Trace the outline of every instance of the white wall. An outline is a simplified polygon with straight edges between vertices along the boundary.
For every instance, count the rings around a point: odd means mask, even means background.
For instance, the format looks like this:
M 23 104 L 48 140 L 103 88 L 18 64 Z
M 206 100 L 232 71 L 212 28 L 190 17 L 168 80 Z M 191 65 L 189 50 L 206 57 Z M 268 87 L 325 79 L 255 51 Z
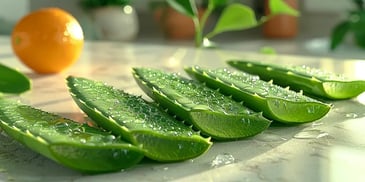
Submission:
M 308 12 L 341 12 L 341 13 L 346 11 L 353 7 L 352 1 L 350 0 L 297 0 L 300 1 L 304 1 L 304 9 Z
M 29 6 L 29 1 L 25 0 L 0 0 L 0 18 L 7 21 L 14 22 L 21 18 L 23 16 L 28 12 Z
M 28 13 L 29 7 L 29 1 L 25 0 L 0 0 L 0 34 L 8 34 L 11 32 L 12 28 L 17 21 L 26 14 Z

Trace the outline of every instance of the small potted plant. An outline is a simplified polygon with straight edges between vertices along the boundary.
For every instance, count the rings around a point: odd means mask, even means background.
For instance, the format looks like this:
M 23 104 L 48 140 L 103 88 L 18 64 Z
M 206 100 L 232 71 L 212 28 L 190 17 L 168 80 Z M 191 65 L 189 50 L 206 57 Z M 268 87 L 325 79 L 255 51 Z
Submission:
M 165 38 L 173 40 L 186 40 L 193 39 L 195 34 L 195 30 L 193 20 L 189 17 L 185 15 L 180 13 L 173 8 L 169 6 L 167 2 L 162 0 L 157 0 L 149 2 L 150 8 L 153 13 L 153 17 L 155 21 L 161 30 Z M 198 13 L 200 18 L 204 11 L 204 8 L 199 5 L 198 8 Z
M 131 0 L 81 0 L 80 4 L 82 8 L 89 12 L 94 23 L 96 32 L 95 32 L 98 39 L 120 41 L 124 41 L 133 40 L 137 35 L 139 30 L 139 26 L 137 14 L 135 10 L 131 5 Z
M 258 26 L 262 24 L 271 18 L 277 15 L 281 14 L 285 14 L 293 16 L 298 16 L 299 12 L 289 6 L 282 0 L 270 0 L 269 7 L 271 11 L 269 15 L 264 16 L 257 20 L 255 13 L 249 6 L 236 2 L 230 3 L 220 0 L 207 0 L 207 6 L 203 14 L 201 16 L 198 10 L 196 1 L 192 0 L 166 0 L 171 7 L 180 13 L 190 18 L 194 24 L 195 32 L 194 38 L 196 47 L 208 47 L 213 45 L 209 40 L 215 36 L 224 32 L 231 31 L 243 30 L 251 28 Z M 222 6 L 222 2 L 226 4 L 212 30 L 206 33 L 204 32 L 207 20 L 217 8 Z

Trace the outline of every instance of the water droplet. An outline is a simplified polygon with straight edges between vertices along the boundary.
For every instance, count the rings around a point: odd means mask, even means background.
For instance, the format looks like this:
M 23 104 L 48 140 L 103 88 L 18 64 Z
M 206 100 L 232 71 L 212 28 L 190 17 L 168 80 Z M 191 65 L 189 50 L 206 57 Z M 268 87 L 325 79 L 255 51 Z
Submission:
M 210 110 L 210 107 L 206 105 L 195 105 L 195 107 L 194 105 L 192 109 L 197 110 Z
M 259 141 L 266 142 L 275 142 L 286 141 L 287 139 L 283 137 L 273 133 L 267 132 L 263 132 L 265 133 L 262 133 L 256 136 L 255 139 Z
M 165 166 L 155 166 L 151 168 L 154 170 L 157 171 L 167 171 L 169 168 Z
M 316 109 L 316 108 L 312 106 L 313 107 L 307 107 L 307 113 L 310 114 L 311 114 L 315 113 Z
M 348 113 L 344 116 L 347 118 L 357 118 L 358 116 L 358 114 L 354 113 Z
M 86 139 L 82 138 L 80 140 L 81 143 L 86 143 Z
M 223 153 L 225 154 L 220 154 L 215 157 L 212 161 L 211 163 L 211 167 L 218 167 L 220 166 L 229 164 L 234 163 L 235 159 L 232 155 L 228 153 Z
M 113 158 L 117 159 L 118 157 L 119 159 L 120 153 L 118 152 L 114 152 L 113 154 Z
M 298 133 L 294 136 L 294 138 L 299 139 L 316 139 L 324 137 L 329 135 L 328 133 L 317 129 L 312 129 L 314 130 L 305 130 Z
M 324 124 L 325 123 L 321 122 L 316 121 L 318 122 L 313 122 L 312 124 L 312 128 L 313 127 L 319 126 Z
M 109 135 L 104 138 L 104 142 L 112 142 L 117 138 L 113 135 Z

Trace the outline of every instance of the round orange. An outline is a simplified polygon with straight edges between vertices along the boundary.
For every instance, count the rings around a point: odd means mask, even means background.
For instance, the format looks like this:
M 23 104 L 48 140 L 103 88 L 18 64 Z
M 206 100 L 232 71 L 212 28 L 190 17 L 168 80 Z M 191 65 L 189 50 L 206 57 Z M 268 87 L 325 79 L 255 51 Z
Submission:
M 20 19 L 15 26 L 11 35 L 11 40 L 13 51 L 18 58 L 27 66 L 36 72 L 45 74 L 61 72 L 75 63 L 79 57 L 82 51 L 84 42 L 84 38 L 82 29 L 78 21 L 69 13 L 59 8 L 44 8 L 32 12 Z

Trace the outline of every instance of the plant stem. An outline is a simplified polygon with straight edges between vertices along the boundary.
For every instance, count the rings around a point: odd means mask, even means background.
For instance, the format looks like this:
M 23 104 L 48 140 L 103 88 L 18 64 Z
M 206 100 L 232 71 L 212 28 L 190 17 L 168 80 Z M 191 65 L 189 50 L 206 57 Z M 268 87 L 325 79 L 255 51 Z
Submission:
M 195 46 L 197 47 L 201 47 L 203 39 L 203 35 L 199 20 L 199 18 L 197 17 L 195 17 L 192 19 L 194 24 L 195 30 Z
M 209 0 L 208 3 L 207 9 L 204 12 L 200 20 L 199 19 L 199 14 L 198 16 L 197 23 L 195 23 L 194 22 L 196 31 L 195 42 L 197 47 L 201 47 L 202 46 L 204 35 L 203 37 L 204 32 L 204 28 L 209 17 L 215 8 L 215 6 L 213 0 Z

